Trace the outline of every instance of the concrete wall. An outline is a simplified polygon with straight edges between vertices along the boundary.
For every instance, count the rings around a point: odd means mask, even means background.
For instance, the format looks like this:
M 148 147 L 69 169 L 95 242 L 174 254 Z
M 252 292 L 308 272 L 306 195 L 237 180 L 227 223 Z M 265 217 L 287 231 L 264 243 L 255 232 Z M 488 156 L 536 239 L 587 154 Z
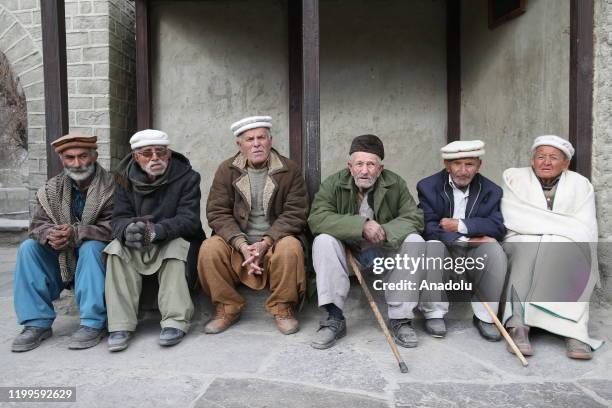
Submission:
M 151 13 L 152 41 L 153 126 L 168 132 L 173 144 L 173 148 L 189 157 L 193 166 L 202 176 L 202 218 L 205 219 L 205 204 L 214 173 L 220 162 L 237 152 L 235 140 L 229 129 L 231 123 L 245 116 L 263 114 L 272 116 L 274 145 L 282 153 L 288 156 L 288 74 L 287 3 L 272 0 L 243 1 L 242 0 L 207 2 L 185 2 L 157 1 L 153 3 Z
M 610 242 L 612 241 L 612 192 L 612 163 L 610 159 L 612 155 L 612 0 L 595 0 L 595 66 L 593 124 L 593 163 L 592 180 L 596 193 L 600 240 L 599 255 L 600 270 L 603 277 L 604 287 L 602 292 L 608 300 L 612 301 L 612 250 Z
M 370 0 L 340 0 L 336 1 L 320 1 L 320 43 L 322 172 L 324 177 L 346 166 L 350 141 L 359 134 L 374 133 L 381 137 L 386 147 L 385 167 L 402 175 L 407 181 L 410 191 L 415 194 L 416 181 L 442 168 L 438 150 L 446 141 L 446 52 L 445 41 L 446 19 L 445 2 L 441 0 L 417 0 L 408 2 L 399 0 L 374 1 Z
M 486 0 L 462 0 L 462 88 L 461 139 L 480 139 L 487 142 L 483 173 L 499 183 L 503 169 L 528 165 L 530 156 L 529 149 L 534 137 L 544 134 L 555 134 L 568 139 L 569 119 L 569 21 L 570 0 L 529 0 L 525 14 L 492 30 L 488 29 Z

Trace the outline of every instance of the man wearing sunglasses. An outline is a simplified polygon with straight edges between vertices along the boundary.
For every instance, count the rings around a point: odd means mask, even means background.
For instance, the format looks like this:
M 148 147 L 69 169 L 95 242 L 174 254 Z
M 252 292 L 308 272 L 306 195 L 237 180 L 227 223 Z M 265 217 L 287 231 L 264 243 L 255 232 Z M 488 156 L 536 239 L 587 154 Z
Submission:
M 147 129 L 134 134 L 130 141 L 132 153 L 124 158 L 116 171 L 117 189 L 112 220 L 113 240 L 105 250 L 107 254 L 106 301 L 108 312 L 108 328 L 110 333 L 108 345 L 110 351 L 119 351 L 126 348 L 136 328 L 138 307 L 143 275 L 157 274 L 159 284 L 158 303 L 162 318 L 159 345 L 171 346 L 180 342 L 189 328 L 194 309 L 190 294 L 187 276 L 195 275 L 195 264 L 199 247 L 205 238 L 200 219 L 200 174 L 194 170 L 185 156 L 171 150 L 168 135 L 162 131 Z

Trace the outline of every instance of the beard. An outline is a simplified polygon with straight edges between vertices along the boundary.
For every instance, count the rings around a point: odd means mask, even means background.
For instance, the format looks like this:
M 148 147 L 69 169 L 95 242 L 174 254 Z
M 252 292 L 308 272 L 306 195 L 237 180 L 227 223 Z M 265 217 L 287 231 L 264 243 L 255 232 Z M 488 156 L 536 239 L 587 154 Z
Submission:
M 168 166 L 166 162 L 159 160 L 155 160 L 157 161 L 149 161 L 145 166 L 143 170 L 148 174 L 156 177 L 164 174 Z M 161 168 L 153 170 L 152 167 L 153 165 L 157 165 L 161 166 Z
M 356 186 L 361 189 L 368 189 L 372 187 L 376 182 L 377 179 L 379 175 L 371 176 L 370 176 L 366 179 L 361 178 L 357 175 L 353 175 L 354 181 Z
M 93 162 L 92 164 L 78 167 L 65 167 L 64 172 L 68 177 L 75 181 L 82 181 L 86 180 L 93 175 L 95 169 L 95 165 Z

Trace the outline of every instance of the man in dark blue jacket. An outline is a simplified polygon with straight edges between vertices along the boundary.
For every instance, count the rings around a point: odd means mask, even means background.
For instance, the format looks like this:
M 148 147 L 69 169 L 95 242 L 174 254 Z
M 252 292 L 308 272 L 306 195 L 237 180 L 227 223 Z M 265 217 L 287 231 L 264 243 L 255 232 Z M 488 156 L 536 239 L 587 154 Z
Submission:
M 420 307 L 427 317 L 425 328 L 433 337 L 444 337 L 446 329 L 443 317 L 449 311 L 445 291 L 439 286 L 441 281 L 445 290 L 474 290 L 472 305 L 474 313 L 473 321 L 479 332 L 486 340 L 499 341 L 501 336 L 480 300 L 486 301 L 495 313 L 503 290 L 507 264 L 506 256 L 498 242 L 502 240 L 506 232 L 500 208 L 502 189 L 490 180 L 479 174 L 484 147 L 483 141 L 470 141 L 454 141 L 441 149 L 445 169 L 420 181 L 417 185 L 420 207 L 424 213 L 425 228 L 423 236 L 428 242 L 427 256 L 429 289 L 426 300 Z M 464 280 L 462 274 L 467 275 L 467 283 L 460 284 L 455 281 Z

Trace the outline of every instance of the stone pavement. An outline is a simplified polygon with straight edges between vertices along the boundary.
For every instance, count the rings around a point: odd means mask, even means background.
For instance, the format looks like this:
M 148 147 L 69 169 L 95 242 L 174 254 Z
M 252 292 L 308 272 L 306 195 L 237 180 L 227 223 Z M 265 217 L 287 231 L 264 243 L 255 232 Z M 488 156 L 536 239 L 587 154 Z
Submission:
M 108 353 L 105 342 L 92 349 L 81 351 L 67 350 L 69 336 L 78 326 L 78 314 L 69 292 L 65 291 L 57 305 L 60 313 L 53 326 L 54 335 L 35 350 L 25 353 L 10 353 L 11 340 L 19 331 L 13 309 L 11 284 L 16 248 L 1 247 L 0 255 L 0 386 L 77 386 L 77 403 L 53 403 L 51 407 L 237 407 L 368 407 L 601 407 L 612 406 L 612 304 L 593 304 L 591 312 L 592 335 L 607 341 L 590 362 L 573 361 L 565 357 L 564 341 L 546 333 L 536 333 L 533 342 L 536 353 L 524 369 L 515 357 L 506 351 L 504 342 L 490 343 L 481 339 L 472 325 L 469 304 L 454 304 L 448 321 L 449 333 L 445 339 L 433 339 L 424 334 L 422 322 L 417 322 L 420 345 L 415 349 L 399 349 L 411 372 L 402 375 L 357 285 L 353 285 L 347 308 L 348 336 L 331 349 L 322 351 L 310 348 L 309 342 L 322 315 L 313 304 L 307 304 L 301 315 L 302 330 L 295 335 L 284 336 L 277 332 L 272 319 L 265 314 L 263 304 L 266 294 L 247 294 L 248 305 L 241 321 L 226 332 L 218 335 L 204 335 L 203 326 L 211 312 L 211 305 L 202 295 L 197 298 L 195 323 L 189 335 L 176 347 L 164 349 L 157 345 L 159 313 L 145 312 L 136 336 L 126 352 Z M 16 407 L 45 406 L 40 403 L 17 403 Z

